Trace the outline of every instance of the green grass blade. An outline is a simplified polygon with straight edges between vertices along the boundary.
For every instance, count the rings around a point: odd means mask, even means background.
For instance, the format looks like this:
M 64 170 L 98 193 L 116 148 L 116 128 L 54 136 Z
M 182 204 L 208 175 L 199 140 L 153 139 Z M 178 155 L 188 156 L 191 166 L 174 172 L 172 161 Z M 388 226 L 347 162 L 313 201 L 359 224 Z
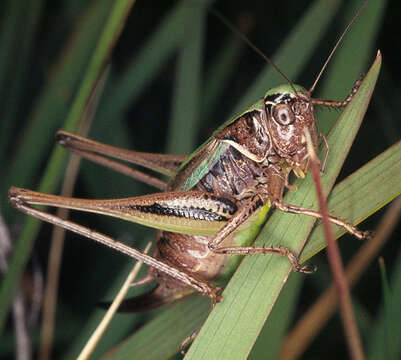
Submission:
M 111 49 L 120 33 L 122 26 L 129 10 L 133 3 L 133 0 L 122 0 L 115 3 L 109 15 L 108 19 L 92 57 L 73 106 L 66 120 L 64 128 L 72 132 L 76 128 L 85 108 L 86 103 Z M 40 228 L 40 222 L 32 218 L 28 218 L 23 232 L 18 240 L 13 257 L 10 262 L 8 271 L 6 276 L 2 283 L 0 294 L 0 333 L 4 325 L 8 308 L 15 290 L 19 278 L 28 259 L 33 245 L 34 240 Z M 56 148 L 51 157 L 39 187 L 39 191 L 44 192 L 52 192 L 57 185 L 67 154 L 63 149 Z
M 203 57 L 199 54 L 203 47 L 202 40 L 204 18 L 199 16 L 199 6 L 188 6 L 186 18 L 191 20 L 185 32 L 186 36 L 182 39 L 179 56 L 184 57 L 186 61 L 179 61 L 177 72 L 180 84 L 182 88 L 174 94 L 175 98 L 180 97 L 175 102 L 190 105 L 193 99 L 199 99 L 199 90 L 200 64 L 199 60 Z M 137 194 L 144 190 L 143 186 L 125 177 L 117 176 L 113 180 L 113 189 L 108 189 L 107 193 L 102 192 L 102 184 L 97 179 L 106 177 L 109 171 L 87 163 L 83 171 L 89 187 L 92 191 L 90 196 L 99 197 L 121 197 L 131 193 Z M 134 316 L 116 315 L 124 320 L 117 319 L 110 324 L 106 337 L 97 347 L 94 356 L 104 353 L 114 344 L 119 342 L 132 326 L 143 320 L 144 315 Z M 86 321 L 86 325 L 78 331 L 64 358 L 72 358 L 78 354 L 95 325 L 99 321 L 100 311 L 95 309 Z M 113 131 L 106 140 L 103 135 L 102 140 L 108 143 L 115 143 L 121 147 L 120 137 L 124 138 L 123 121 L 117 121 L 113 126 Z M 191 120 L 192 122 L 197 121 L 198 107 L 193 104 L 189 108 L 177 106 L 182 113 L 176 116 L 187 123 Z M 139 229 L 135 228 L 132 234 L 136 234 L 133 246 L 140 248 L 144 232 L 149 233 L 148 229 L 142 227 Z M 102 299 L 111 299 L 119 282 L 114 278 L 107 295 Z M 186 139 L 195 138 L 197 129 L 193 126 L 186 126 Z M 109 232 L 117 236 L 122 232 L 121 226 L 111 226 L 107 223 Z M 93 132 L 97 133 L 99 127 L 106 126 L 102 124 L 104 117 L 97 119 L 96 127 Z M 98 264 L 99 271 L 104 271 L 104 266 Z M 194 144 L 187 144 L 188 148 L 193 148 Z M 183 145 L 181 138 L 177 145 Z M 124 232 L 129 231 L 128 227 L 124 227 Z M 122 258 L 117 254 L 114 258 Z M 117 269 L 113 263 L 112 268 Z M 192 21 L 195 17 L 198 21 Z M 192 111 L 192 116 L 188 115 Z M 183 131 L 179 127 L 178 131 Z M 96 139 L 98 135 L 93 135 Z M 139 288 L 139 292 L 144 290 Z M 183 152 L 183 149 L 177 151 Z M 117 139 L 115 136 L 117 131 Z
M 390 291 L 387 298 L 384 303 L 378 317 L 376 326 L 369 336 L 369 348 L 367 354 L 367 358 L 372 360 L 377 359 L 385 359 L 394 360 L 398 359 L 401 352 L 401 338 L 399 335 L 401 332 L 401 314 L 400 310 L 401 288 L 401 256 L 399 255 L 394 266 L 393 276 L 390 282 Z
M 187 20 L 185 19 L 186 13 L 191 6 L 199 6 L 195 3 L 190 3 L 186 0 L 180 2 L 168 13 L 149 39 L 139 52 L 139 56 L 137 56 L 130 62 L 128 67 L 119 76 L 115 78 L 112 84 L 107 91 L 103 104 L 100 105 L 100 116 L 107 119 L 113 117 L 121 118 L 122 114 L 150 83 L 161 69 L 165 63 L 173 54 L 180 42 L 180 36 L 182 27 Z M 215 0 L 208 0 L 203 2 L 203 6 L 210 4 Z
M 345 214 L 346 219 L 356 220 L 354 211 L 358 210 L 357 218 L 365 218 L 377 211 L 380 206 L 391 201 L 394 197 L 394 185 L 401 183 L 401 172 L 398 167 L 401 162 L 401 142 L 399 142 L 367 164 L 335 187 L 330 195 L 328 204 L 334 213 L 341 214 Z M 195 317 L 186 317 L 185 326 L 192 330 L 188 331 L 183 338 L 181 333 L 174 333 L 168 341 L 164 339 L 161 345 L 157 339 L 152 338 L 153 330 L 157 329 L 161 332 L 168 332 L 170 328 L 170 322 L 166 323 L 166 319 L 173 321 L 182 317 L 182 314 L 178 311 L 171 312 L 171 320 L 165 313 L 163 317 L 158 317 L 153 320 L 138 332 L 133 335 L 121 345 L 124 349 L 124 353 L 129 353 L 134 354 L 143 349 L 156 348 L 169 349 L 167 353 L 174 350 L 177 350 L 177 346 L 184 337 L 197 328 L 197 324 L 201 324 L 200 320 Z M 317 246 L 317 241 L 322 241 L 323 235 L 320 223 L 312 232 L 310 237 L 301 255 L 301 261 L 305 261 L 322 247 Z M 354 180 L 357 176 L 361 178 L 365 178 L 368 183 L 377 179 L 381 185 L 386 189 L 383 193 L 387 194 L 385 199 L 377 199 L 374 195 L 372 198 L 372 189 L 367 186 L 357 186 L 358 191 L 355 191 Z M 354 203 L 359 205 L 362 200 L 362 205 L 355 208 L 347 203 L 343 203 L 345 198 L 349 198 L 352 193 Z M 197 300 L 193 299 L 189 299 L 184 302 L 188 308 L 197 308 Z M 155 359 L 164 359 L 164 350 L 157 354 L 153 353 Z M 380 176 L 383 174 L 388 175 L 394 165 L 396 165 L 393 173 L 389 176 Z M 209 307 L 205 307 L 203 317 L 209 311 Z M 374 183 L 371 188 L 378 189 L 378 184 Z M 119 359 L 119 353 L 117 350 L 116 359 Z
M 386 151 L 375 158 L 336 186 L 328 199 L 328 207 L 332 215 L 339 216 L 354 224 L 358 224 L 385 205 L 390 201 L 401 194 L 401 140 Z M 326 246 L 323 231 L 322 225 L 320 223 L 313 231 L 305 247 L 302 252 L 300 260 L 302 262 L 307 260 Z M 341 228 L 335 227 L 335 235 L 337 239 L 345 233 Z
M 175 304 L 152 321 L 148 323 L 131 337 L 113 350 L 113 355 L 109 357 L 114 360 L 132 359 L 134 353 L 136 358 L 146 360 L 167 359 L 177 352 L 180 344 L 184 338 L 200 327 L 210 310 L 210 304 L 209 300 L 198 295 L 194 295 L 186 301 Z
M 136 353 L 141 344 L 134 333 L 124 344 L 127 348 L 132 345 L 132 353 Z M 286 57 L 285 55 L 290 58 L 294 58 L 299 51 L 298 46 L 299 45 L 292 41 L 288 43 L 293 45 L 292 53 L 289 54 L 290 49 L 286 48 L 286 53 L 280 56 Z M 167 332 L 170 330 L 165 326 L 163 322 L 157 318 L 152 320 L 149 326 L 154 326 L 154 328 L 163 329 Z M 315 21 L 307 21 L 301 18 L 301 23 L 305 23 L 314 28 L 315 24 L 314 22 L 319 18 L 319 14 L 317 12 L 313 14 L 316 18 L 312 19 Z M 178 339 L 175 338 L 174 334 L 170 334 L 170 340 L 172 344 L 179 344 L 182 340 L 182 338 Z M 157 339 L 149 338 L 153 345 L 153 346 L 157 347 L 158 345 Z M 141 343 L 144 347 L 148 346 L 147 341 L 145 343 Z M 323 25 L 328 24 L 328 20 L 324 20 Z M 266 83 L 264 83 L 263 93 L 266 89 Z M 194 321 L 194 319 L 188 319 L 188 321 Z M 191 328 L 197 328 L 194 324 Z M 181 316 L 179 315 L 175 314 L 171 316 Z M 161 354 L 159 358 L 164 358 Z M 309 32 L 313 32 L 313 31 L 309 29 Z M 324 32 L 324 30 L 320 30 L 320 32 Z M 191 302 L 191 298 L 187 301 Z M 298 72 L 300 69 L 298 66 Z M 271 85 L 271 82 L 267 84 Z M 163 346 L 167 346 L 164 343 Z
M 294 313 L 296 302 L 301 289 L 304 278 L 301 274 L 291 274 L 276 303 L 269 318 L 259 335 L 258 338 L 249 355 L 249 360 L 255 360 L 259 359 L 268 360 L 273 360 L 277 359 L 281 348 L 282 341 L 291 323 Z
M 205 32 L 205 24 L 206 8 L 204 4 L 192 4 L 186 8 L 185 20 L 182 25 L 184 30 L 178 57 L 173 102 L 172 117 L 169 125 L 167 153 L 190 153 L 195 146 L 195 142 L 198 130 L 197 126 L 200 110 L 201 70 L 203 43 L 203 36 Z
M 64 0 L 60 4 L 45 7 L 35 45 L 35 52 L 25 84 L 30 90 L 18 105 L 24 118 L 13 126 L 19 132 L 0 134 L 13 144 L 4 163 L 0 163 L 3 177 L 0 181 L 27 187 L 37 186 L 40 166 L 45 163 L 57 129 L 61 127 L 78 86 L 113 3 L 106 0 L 91 2 L 90 8 L 78 0 Z M 164 4 L 153 11 L 143 2 L 129 21 L 113 58 L 112 74 L 100 106 L 91 138 L 118 146 L 152 152 L 161 152 L 170 106 L 170 89 L 166 84 L 171 79 L 172 59 L 183 39 L 184 7 L 193 5 L 193 1 L 183 0 L 173 7 Z M 111 300 L 123 263 L 130 267 L 131 260 L 69 234 L 63 268 L 55 342 L 56 353 L 67 359 L 75 357 L 102 312 L 94 306 L 98 300 Z M 111 325 L 93 357 L 98 357 L 144 323 L 150 321 L 121 345 L 125 358 L 132 358 L 136 354 L 163 359 L 175 353 L 180 342 L 203 322 L 210 309 L 208 299 L 196 297 L 163 309 L 162 315 L 157 311 L 144 314 L 120 314 Z M 399 139 L 396 79 L 391 68 L 392 48 L 388 44 L 395 29 L 383 21 L 380 38 L 387 64 L 387 80 L 381 76 L 381 87 L 375 89 L 375 101 L 346 163 L 344 173 L 350 173 Z M 309 10 L 321 6 L 314 21 L 309 21 L 312 30 L 292 30 L 305 35 L 293 43 L 296 51 L 287 54 L 278 65 L 291 79 L 302 78 L 301 85 L 309 85 L 339 33 L 362 0 L 317 2 Z M 342 44 L 327 70 L 336 69 L 330 79 L 341 83 L 339 92 L 323 89 L 330 99 L 343 97 L 364 67 L 354 70 L 355 65 L 370 56 L 369 51 L 378 22 L 373 16 L 382 14 L 384 0 L 369 3 L 345 39 L 352 37 L 354 45 Z M 202 96 L 219 105 L 208 117 L 194 115 L 200 122 L 199 143 L 211 133 L 213 127 L 221 123 L 225 116 L 245 93 L 261 61 L 246 47 L 228 88 L 215 75 L 202 77 Z M 131 196 L 154 190 L 85 161 L 79 181 L 77 197 L 99 198 Z M 274 16 L 274 4 L 263 5 L 263 11 L 255 11 L 252 3 L 245 4 L 255 22 L 261 26 L 252 36 L 260 36 L 255 42 L 269 57 L 275 45 L 289 43 L 282 40 L 286 30 L 298 22 L 304 10 L 296 1 L 291 1 L 280 17 Z M 78 214 L 77 221 L 141 248 L 141 242 L 150 232 L 138 226 L 102 217 Z M 220 24 L 215 24 L 208 14 L 207 48 L 200 60 L 208 71 L 215 51 L 226 45 L 221 36 L 233 36 Z M 274 347 L 278 346 L 279 329 L 285 328 L 288 319 L 279 316 L 276 323 L 273 313 L 279 309 L 274 310 L 265 326 L 274 330 L 264 333 L 274 344 L 270 355 L 274 358 Z M 7 202 L 7 186 L 3 186 L 0 198 L 6 218 L 13 219 L 9 222 L 10 230 L 23 226 L 21 217 Z M 349 220 L 355 215 L 363 219 L 376 209 L 374 195 L 366 193 L 372 200 L 362 197 L 364 213 L 358 214 L 348 207 L 346 213 L 337 212 Z M 389 149 L 373 162 L 387 161 L 386 167 L 377 166 L 360 175 L 358 182 L 365 176 L 380 177 L 384 171 L 391 176 L 390 166 Z M 0 358 L 12 356 L 12 326 L 0 340 Z M 261 80 L 261 87 L 242 104 L 247 105 L 276 83 L 284 81 L 276 77 L 271 80 Z M 239 11 L 235 3 L 216 4 L 222 13 L 231 18 L 233 12 Z M 397 175 L 392 179 L 385 178 L 382 186 L 391 187 L 391 179 L 395 182 L 389 196 L 400 182 Z M 42 260 L 46 245 L 46 236 L 41 236 L 40 246 L 36 246 Z M 145 45 L 138 48 L 136 41 L 144 37 L 137 34 L 151 34 Z M 334 65 L 344 49 L 348 61 L 340 66 Z M 206 89 L 225 87 L 223 97 L 216 97 L 213 92 Z M 318 345 L 323 347 L 334 337 L 325 335 Z M 323 111 L 318 118 L 334 115 L 339 115 L 337 111 Z M 380 204 L 389 200 L 384 191 L 379 192 Z M 7 62 L 18 63 L 15 59 L 6 51 Z M 398 149 L 393 161 L 398 167 Z M 323 28 L 315 27 L 322 17 Z M 306 61 L 309 71 L 301 73 Z M 21 0 L 8 2 L 18 7 Z M 329 201 L 337 197 L 334 189 Z M 355 161 L 355 156 L 363 156 L 362 161 Z M 235 61 L 227 55 L 227 64 Z M 304 292 L 301 300 L 310 299 Z M 367 326 L 367 333 L 373 330 L 373 326 Z M 69 37 L 68 46 L 61 45 Z M 228 65 L 222 72 L 230 73 Z M 40 235 L 46 235 L 46 225 Z M 283 312 L 290 313 L 291 305 Z M 68 34 L 73 29 L 72 41 Z M 314 48 L 319 39 L 324 41 Z M 356 26 L 358 35 L 352 35 Z M 325 30 L 330 22 L 330 32 Z M 309 48 L 309 41 L 316 43 Z M 290 304 L 295 300 L 286 298 Z M 326 73 L 321 80 L 326 82 Z M 34 347 L 38 339 L 34 336 Z M 156 75 L 160 82 L 155 84 Z
M 398 332 L 394 328 L 395 332 L 392 331 L 393 324 L 396 324 L 392 320 L 395 314 L 390 314 L 392 305 L 390 300 L 391 298 L 391 294 L 387 272 L 385 263 L 383 258 L 378 258 L 379 262 L 381 277 L 382 284 L 383 304 L 384 319 L 385 327 L 386 345 L 383 353 L 386 359 L 397 359 L 396 355 L 401 351 L 396 351 L 395 343 L 398 341 L 391 335 Z
M 104 316 L 105 312 L 103 309 L 92 307 L 90 316 L 86 320 L 84 324 L 77 328 L 72 341 L 62 354 L 61 358 L 66 360 L 71 359 L 75 359 L 80 353 L 93 332 L 96 328 Z M 109 350 L 112 345 L 121 341 L 126 333 L 141 320 L 141 316 L 134 320 L 132 317 L 117 314 L 114 320 L 101 341 L 96 348 L 93 354 L 93 358 L 99 357 L 107 351 Z M 124 280 L 132 267 L 132 262 L 127 262 L 119 272 L 114 276 L 113 281 L 103 299 L 109 300 L 114 298 Z M 148 235 L 147 240 L 151 239 Z M 142 275 L 145 272 L 141 271 Z
M 374 46 L 375 36 L 384 13 L 384 6 L 387 1 L 378 1 L 372 6 L 367 6 L 356 23 L 352 25 L 351 31 L 345 36 L 346 40 L 341 43 L 329 65 L 327 71 L 336 76 L 327 77 L 325 73 L 321 81 L 324 85 L 324 92 L 316 92 L 316 96 L 333 99 L 341 99 L 351 87 L 353 82 L 365 69 L 372 50 Z M 303 301 L 289 298 L 283 299 L 282 293 L 286 290 L 289 284 L 287 283 L 276 303 L 270 316 L 259 336 L 251 353 L 250 358 L 257 352 L 262 360 L 266 357 L 274 359 L 278 357 L 277 349 L 282 345 L 282 341 L 285 335 L 278 330 L 286 327 L 289 320 L 284 314 L 291 314 L 291 305 Z M 335 24 L 339 33 L 346 25 L 349 20 L 357 10 L 361 2 L 351 1 L 343 5 L 344 11 L 339 12 L 337 17 L 341 17 L 341 21 L 336 20 Z M 324 131 L 332 126 L 337 114 L 331 111 L 321 111 L 318 108 L 319 129 Z M 321 66 L 325 58 L 319 53 L 313 56 L 315 67 Z M 358 324 L 362 324 L 359 320 L 366 319 L 366 311 L 358 317 L 360 307 L 354 311 L 358 318 Z M 387 189 L 383 189 L 383 193 L 391 194 L 391 181 L 387 181 L 383 186 L 388 185 Z M 359 208 L 369 209 L 373 210 L 368 201 L 364 201 Z M 313 278 L 313 280 L 322 273 L 325 263 L 318 267 L 319 271 Z M 356 42 L 358 46 L 358 57 L 353 56 Z M 342 217 L 348 219 L 347 212 L 337 211 Z M 334 44 L 334 40 L 325 43 L 328 49 Z M 309 246 L 315 232 L 314 230 L 306 245 Z M 313 75 L 308 81 L 304 85 L 310 85 L 313 80 Z M 327 281 L 320 285 L 315 288 L 325 288 Z M 281 317 L 273 316 L 278 312 L 277 307 L 279 307 Z M 389 201 L 389 197 L 385 196 L 382 202 Z M 324 236 L 319 239 L 325 244 Z M 284 307 L 281 302 L 287 303 L 288 307 Z M 304 260 L 304 252 L 300 255 Z M 333 192 L 329 198 L 333 199 Z M 346 208 L 350 210 L 355 206 Z M 363 327 L 360 331 L 363 335 Z M 297 276 L 298 281 L 302 280 Z M 366 330 L 371 328 L 367 326 Z M 315 74 L 316 70 L 311 73 Z
M 99 301 L 108 301 L 112 300 L 132 267 L 132 261 L 117 253 L 94 246 L 90 253 L 90 260 L 81 263 L 82 268 L 80 272 L 80 283 L 85 284 L 80 290 L 80 296 L 85 305 L 85 310 L 80 309 L 79 313 L 85 315 L 85 321 L 77 321 L 78 326 L 67 337 L 69 345 L 64 347 L 62 358 L 67 359 L 76 358 L 105 313 L 94 305 Z M 110 170 L 85 160 L 81 173 L 81 179 L 88 190 L 86 195 L 91 198 L 102 198 L 106 197 L 115 198 L 127 196 L 127 194 L 141 194 L 146 190 L 144 185 L 120 174 L 114 174 L 110 177 Z M 125 222 L 119 222 L 107 217 L 99 217 L 99 223 L 92 225 L 97 228 L 101 228 L 104 233 L 111 234 L 120 240 L 130 243 L 138 249 L 142 249 L 148 241 L 155 237 L 152 229 Z M 125 338 L 132 328 L 149 318 L 149 314 L 125 315 L 118 315 L 109 326 L 105 335 L 94 351 L 93 358 L 99 357 Z M 100 136 L 105 143 L 129 148 L 128 130 L 126 124 L 113 118 L 113 131 L 108 131 L 102 134 L 98 132 L 101 127 L 110 128 L 110 122 L 105 124 L 96 119 L 96 125 L 92 130 L 92 137 L 98 140 Z M 80 237 L 79 242 L 84 242 L 83 247 L 91 247 L 90 241 Z M 138 294 L 145 290 L 141 288 L 129 296 Z M 102 284 L 98 283 L 98 274 L 102 274 Z M 140 277 L 144 275 L 146 269 L 142 269 L 142 273 Z
M 42 0 L 28 2 L 16 1 L 8 1 L 12 8 L 18 7 L 17 14 L 10 14 L 7 10 L 3 13 L 7 15 L 4 24 L 5 29 L 0 39 L 0 54 L 7 54 L 7 60 L 1 61 L 0 70 L 0 110 L 1 114 L 0 125 L 0 165 L 4 162 L 5 152 L 12 140 L 9 134 L 14 131 L 17 123 L 16 117 L 19 110 L 19 105 L 22 101 L 22 96 L 28 85 L 25 81 L 31 59 L 35 36 L 37 33 L 39 20 L 43 9 L 44 1 Z M 9 45 L 7 40 L 12 40 L 14 49 L 6 49 Z M 23 27 L 18 25 L 24 23 Z M 10 9 L 12 13 L 14 9 Z M 8 65 L 7 70 L 5 65 Z
M 37 172 L 42 162 L 46 157 L 49 143 L 54 144 L 54 132 L 62 126 L 67 115 L 70 102 L 79 82 L 82 77 L 102 28 L 110 11 L 110 4 L 108 0 L 103 0 L 89 8 L 84 17 L 86 21 L 79 22 L 74 30 L 74 34 L 62 53 L 54 69 L 49 75 L 49 79 L 46 83 L 43 91 L 33 105 L 33 110 L 29 120 L 22 132 L 20 142 L 16 141 L 16 152 L 10 160 L 11 166 L 4 181 L 5 185 L 3 191 L 6 192 L 10 186 L 32 186 L 37 176 Z M 17 213 L 8 205 L 6 197 L 1 197 L 2 207 L 5 211 L 4 217 L 10 222 Z
M 6 93 L 6 81 L 9 74 L 10 68 L 12 65 L 11 61 L 5 58 L 5 54 L 9 55 L 11 60 L 16 48 L 16 36 L 18 32 L 20 18 L 24 4 L 20 1 L 7 0 L 2 6 L 3 13 L 1 19 L 2 21 L 0 31 L 0 52 L 3 57 L 1 62 L 0 60 L 0 92 L 1 98 L 0 103 L 4 102 L 4 97 Z
M 352 30 L 347 34 L 333 58 L 324 77 L 324 82 L 320 89 L 318 85 L 316 92 L 317 96 L 321 98 L 342 99 L 345 93 L 349 92 L 355 81 L 365 70 L 370 60 L 376 39 L 377 34 L 381 24 L 387 2 L 387 0 L 378 0 L 369 3 L 363 11 L 360 16 L 352 26 Z M 320 116 L 319 129 L 322 133 L 327 133 L 336 118 L 335 112 L 326 111 Z M 347 4 L 340 29 L 345 27 L 349 21 L 361 5 L 361 1 L 349 1 Z M 357 47 L 357 57 L 355 50 Z
M 187 359 L 232 358 L 241 359 L 247 357 L 287 278 L 290 270 L 289 262 L 278 256 L 267 256 L 246 257 L 243 261 L 223 293 L 223 301 L 217 305 L 208 318 L 186 357 Z M 363 118 L 375 85 L 381 65 L 381 58 L 379 55 L 353 100 L 340 116 L 334 129 L 329 135 L 328 141 L 332 145 L 330 158 L 325 176 L 322 180 L 322 185 L 326 192 L 331 189 L 349 150 Z M 282 245 L 298 252 L 302 249 L 315 220 L 306 217 L 287 215 L 274 212 L 256 241 L 257 245 Z M 288 194 L 285 198 L 285 203 L 292 203 L 307 207 L 316 207 L 314 183 L 309 176 L 301 182 L 296 182 L 299 186 L 297 192 Z
M 202 94 L 201 105 L 201 119 L 205 122 L 209 122 L 212 112 L 219 103 L 221 96 L 229 78 L 235 70 L 235 65 L 237 64 L 241 52 L 244 48 L 244 44 L 231 34 L 229 34 L 229 38 L 226 43 L 220 51 L 218 55 L 216 55 L 216 60 L 206 75 L 205 78 Z
M 339 0 L 320 0 L 314 2 L 307 10 L 303 18 L 299 21 L 286 39 L 281 45 L 272 60 L 285 74 L 291 80 L 297 78 L 306 64 L 330 23 L 339 5 Z M 260 74 L 255 82 L 247 91 L 235 108 L 234 114 L 241 112 L 250 104 L 265 94 L 266 90 L 280 84 L 285 83 L 284 79 L 268 64 L 265 70 Z

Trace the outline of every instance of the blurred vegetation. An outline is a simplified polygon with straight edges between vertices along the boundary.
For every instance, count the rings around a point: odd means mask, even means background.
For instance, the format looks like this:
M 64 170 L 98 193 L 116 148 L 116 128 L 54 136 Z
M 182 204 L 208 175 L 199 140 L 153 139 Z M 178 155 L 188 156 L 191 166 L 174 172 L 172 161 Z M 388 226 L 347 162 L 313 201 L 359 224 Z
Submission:
M 66 152 L 59 150 L 57 165 L 48 166 L 54 146 L 54 134 L 60 127 L 75 131 L 75 125 L 65 123 L 83 88 L 82 82 L 93 72 L 93 54 L 99 54 L 100 65 L 106 60 L 112 66 L 88 137 L 99 141 L 139 151 L 189 153 L 208 137 L 214 129 L 235 112 L 262 96 L 266 89 L 283 82 L 280 76 L 266 69 L 264 61 L 237 38 L 197 0 L 152 2 L 138 1 L 131 10 L 117 43 L 107 42 L 103 53 L 96 52 L 103 35 L 118 36 L 118 28 L 108 27 L 114 9 L 127 2 L 61 0 L 54 2 L 39 0 L 9 0 L 1 3 L 0 42 L 0 211 L 11 233 L 14 247 L 22 253 L 12 256 L 13 277 L 0 277 L 0 313 L 7 314 L 7 305 L 21 273 L 27 300 L 32 296 L 33 263 L 38 260 L 42 272 L 46 271 L 51 229 L 48 225 L 27 228 L 27 217 L 18 213 L 7 203 L 7 191 L 11 185 L 57 193 L 65 166 Z M 400 66 L 399 24 L 392 20 L 400 10 L 398 2 L 370 1 L 347 36 L 338 54 L 329 66 L 316 91 L 316 96 L 339 99 L 345 96 L 360 73 L 367 71 L 379 48 L 383 54 L 382 70 L 367 114 L 339 178 L 343 179 L 399 140 L 401 132 L 399 109 L 401 71 Z M 309 33 L 297 24 L 308 15 L 303 2 L 231 1 L 210 1 L 217 9 L 249 35 L 252 42 L 275 60 L 282 71 L 295 82 L 309 88 L 337 38 L 363 1 L 316 1 L 319 19 Z M 53 358 L 75 358 L 103 313 L 95 306 L 98 301 L 111 299 L 133 263 L 124 257 L 72 234 L 67 234 L 61 274 Z M 135 339 L 137 358 L 167 358 L 175 355 L 178 342 L 200 325 L 210 309 L 206 299 L 196 297 L 185 302 L 141 315 L 117 315 L 93 357 L 99 357 L 147 323 Z M 388 287 L 385 299 L 382 291 L 383 283 L 377 262 L 371 266 L 352 292 L 363 339 L 371 357 L 376 359 L 386 345 L 386 326 L 392 330 L 400 315 L 391 316 L 391 305 L 400 301 L 401 256 L 398 227 L 381 253 L 386 264 Z M 279 302 L 283 316 L 274 316 L 255 347 L 252 358 L 275 358 L 287 329 L 327 287 L 329 272 L 324 253 L 312 258 L 319 267 L 318 273 L 306 281 L 301 277 L 286 288 L 285 303 Z M 74 195 L 78 197 L 97 198 L 127 197 L 155 190 L 88 162 L 83 161 Z M 155 233 L 136 225 L 93 215 L 72 214 L 72 219 L 141 248 Z M 303 358 L 311 359 L 347 357 L 340 318 L 337 314 L 308 349 Z M 16 351 L 12 318 L 8 316 L 0 336 L 0 359 L 12 359 Z M 345 262 L 361 245 L 347 235 L 340 243 Z M 373 229 L 385 211 L 381 210 L 362 224 L 363 229 Z M 335 111 L 317 110 L 327 125 L 339 114 Z M 38 323 L 32 328 L 33 346 L 38 349 L 40 328 Z M 32 243 L 20 238 L 25 229 L 25 236 L 32 236 Z M 400 340 L 391 345 L 400 352 Z M 286 45 L 293 53 L 284 57 Z M 119 25 L 125 21 L 122 11 Z

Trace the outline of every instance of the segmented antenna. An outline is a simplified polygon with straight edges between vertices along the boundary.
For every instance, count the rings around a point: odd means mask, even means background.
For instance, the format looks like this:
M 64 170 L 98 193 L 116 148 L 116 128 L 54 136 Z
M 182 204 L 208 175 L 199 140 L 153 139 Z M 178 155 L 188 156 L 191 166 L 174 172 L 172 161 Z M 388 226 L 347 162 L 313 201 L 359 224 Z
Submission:
M 213 8 L 209 8 L 209 11 L 214 15 L 235 34 L 241 38 L 246 44 L 258 54 L 278 72 L 291 87 L 297 96 L 297 92 L 293 84 L 287 77 L 270 58 L 269 58 L 257 47 L 249 40 L 247 36 L 240 31 L 230 22 L 220 12 Z
M 355 14 L 351 21 L 350 21 L 341 35 L 337 41 L 334 47 L 330 53 L 319 73 L 310 89 L 309 88 L 309 92 L 311 95 L 322 75 L 333 55 L 352 25 L 356 20 L 359 16 L 362 10 L 366 7 L 368 0 L 366 0 L 363 4 L 358 10 Z

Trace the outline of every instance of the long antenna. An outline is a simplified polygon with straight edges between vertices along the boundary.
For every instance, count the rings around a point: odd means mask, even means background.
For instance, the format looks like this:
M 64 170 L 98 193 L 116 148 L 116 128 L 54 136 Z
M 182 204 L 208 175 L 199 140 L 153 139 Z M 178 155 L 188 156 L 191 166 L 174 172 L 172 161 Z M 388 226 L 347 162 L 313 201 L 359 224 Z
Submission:
M 358 10 L 341 35 L 337 41 L 334 47 L 325 62 L 323 66 L 315 80 L 313 84 L 309 90 L 309 92 L 311 95 L 327 66 L 333 55 L 352 25 L 359 16 L 362 10 L 366 7 L 368 0 L 366 0 L 363 4 Z
M 297 96 L 297 92 L 293 84 L 281 70 L 275 65 L 273 61 L 269 58 L 257 47 L 247 38 L 247 36 L 240 31 L 232 24 L 225 18 L 225 16 L 220 13 L 220 12 L 213 8 L 209 8 L 209 11 L 213 14 L 225 24 L 229 29 L 243 40 L 252 49 L 258 54 L 278 72 L 285 80 L 291 87 Z

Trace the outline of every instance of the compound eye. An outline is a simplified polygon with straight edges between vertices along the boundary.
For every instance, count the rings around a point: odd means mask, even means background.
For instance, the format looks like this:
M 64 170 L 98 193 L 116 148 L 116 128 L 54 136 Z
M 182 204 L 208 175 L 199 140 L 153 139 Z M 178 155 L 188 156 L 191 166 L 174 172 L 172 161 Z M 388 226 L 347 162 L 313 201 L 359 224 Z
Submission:
M 281 125 L 287 126 L 291 124 L 295 121 L 295 116 L 289 106 L 284 104 L 279 104 L 281 105 L 276 105 L 273 110 L 273 114 L 272 114 L 275 121 Z

